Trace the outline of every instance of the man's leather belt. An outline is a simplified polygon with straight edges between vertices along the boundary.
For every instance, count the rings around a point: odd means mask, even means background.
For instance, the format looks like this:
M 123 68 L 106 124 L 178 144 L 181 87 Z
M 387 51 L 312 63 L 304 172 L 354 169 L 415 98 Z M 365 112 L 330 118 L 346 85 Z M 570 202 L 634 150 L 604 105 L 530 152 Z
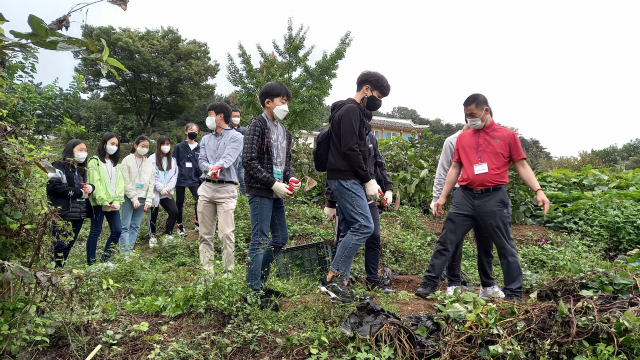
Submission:
M 238 185 L 238 183 L 233 181 L 217 180 L 206 178 L 203 180 L 206 182 L 222 184 L 231 184 Z
M 503 186 L 505 185 L 498 185 L 496 186 L 487 188 L 479 189 L 469 187 L 465 186 L 460 186 L 460 188 L 462 188 L 466 190 L 474 193 L 477 194 L 489 193 L 500 190 L 505 187 Z

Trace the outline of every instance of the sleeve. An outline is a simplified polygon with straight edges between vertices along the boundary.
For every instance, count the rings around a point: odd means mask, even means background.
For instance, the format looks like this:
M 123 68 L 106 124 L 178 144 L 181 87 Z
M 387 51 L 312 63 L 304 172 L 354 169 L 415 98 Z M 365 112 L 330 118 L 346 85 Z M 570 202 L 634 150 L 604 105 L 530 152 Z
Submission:
M 207 144 L 210 136 L 213 136 L 210 134 L 203 137 L 200 146 L 200 153 L 198 159 L 198 166 L 201 171 L 206 174 L 213 165 L 208 162 L 207 153 Z
M 174 147 L 173 152 L 173 158 L 178 159 L 180 159 L 180 152 L 181 144 L 183 143 L 180 143 Z M 177 162 L 175 162 L 175 163 L 177 167 Z
M 152 205 L 155 198 L 155 191 L 156 177 L 157 171 L 154 163 L 151 163 L 152 167 L 152 174 L 147 185 L 147 192 L 145 198 L 145 204 L 148 208 Z M 152 155 L 153 156 L 156 154 Z
M 155 154 L 150 157 L 151 161 L 152 159 L 153 171 L 153 176 L 152 174 L 153 183 L 152 188 L 153 188 L 155 192 L 159 193 L 160 191 L 164 189 L 164 185 L 160 182 L 160 172 L 158 168 L 157 167 L 156 159 L 155 158 Z
M 87 181 L 95 186 L 101 183 L 102 179 L 101 180 L 100 165 L 100 160 L 96 157 L 91 159 L 90 159 L 87 165 Z M 95 200 L 92 201 L 93 205 L 106 205 L 110 203 L 110 200 L 105 197 L 105 189 L 96 191 L 94 187 L 94 191 L 91 196 Z
M 510 159 L 513 164 L 520 160 L 527 158 L 522 148 L 521 143 L 519 138 L 515 132 L 511 132 L 511 138 L 509 142 Z
M 371 140 L 374 150 L 374 154 L 375 166 L 381 174 L 383 183 L 379 184 L 383 190 L 385 192 L 390 190 L 393 191 L 393 183 L 387 170 L 385 160 L 378 147 L 378 143 L 376 138 L 372 136 Z
M 277 180 L 267 170 L 263 168 L 258 155 L 258 149 L 262 144 L 264 136 L 264 131 L 260 125 L 260 120 L 254 119 L 249 126 L 244 137 L 243 158 L 243 166 L 245 169 L 245 173 L 249 172 L 252 178 L 257 180 L 262 185 L 270 189 Z
M 49 173 L 48 176 L 49 178 L 47 184 L 47 192 L 50 196 L 55 197 L 76 199 L 82 197 L 82 190 L 78 189 L 74 187 L 70 187 L 62 182 L 62 176 L 66 176 L 65 173 L 64 166 L 56 161 L 53 165 L 57 171 L 54 173 Z
M 126 156 L 120 165 L 121 172 L 124 182 L 124 193 L 128 198 L 132 200 L 137 198 L 137 194 L 135 184 L 135 179 L 131 179 L 130 167 L 129 164 L 131 159 Z
M 446 179 L 449 170 L 452 164 L 453 160 L 456 150 L 456 145 L 451 137 L 448 137 L 445 141 L 439 161 L 437 169 L 434 180 L 433 191 L 433 202 L 440 198 Z
M 114 200 L 113 201 L 114 204 L 122 205 L 124 203 L 125 185 L 122 168 L 119 172 L 118 170 L 118 180 L 116 180 L 116 196 Z
M 325 182 L 325 195 L 324 195 L 326 203 L 326 207 L 335 209 L 337 205 L 337 200 L 332 190 L 328 184 L 328 182 Z
M 286 159 L 285 162 L 284 177 L 287 181 L 293 177 L 296 177 L 295 170 L 292 165 L 292 155 L 291 150 L 293 138 L 290 132 L 287 129 L 287 142 L 288 140 L 287 147 Z
M 226 147 L 224 147 L 222 156 L 219 159 L 213 166 L 216 167 L 221 166 L 226 169 L 233 165 L 240 155 L 242 151 L 243 145 L 243 139 L 242 135 L 234 130 L 222 130 L 228 132 L 227 136 L 233 136 L 237 138 L 229 142 Z
M 357 135 L 361 130 L 362 125 L 360 115 L 361 117 L 360 111 L 354 106 L 346 106 L 343 111 L 340 119 L 342 128 L 339 135 L 341 140 L 341 151 L 346 162 L 352 166 L 352 170 L 358 179 L 363 183 L 365 183 L 371 180 L 371 176 L 360 152 Z
M 167 186 L 166 187 L 170 189 L 174 189 L 176 185 L 178 177 L 179 169 L 177 165 L 177 163 L 176 158 L 172 158 L 173 163 L 171 168 L 170 175 Z

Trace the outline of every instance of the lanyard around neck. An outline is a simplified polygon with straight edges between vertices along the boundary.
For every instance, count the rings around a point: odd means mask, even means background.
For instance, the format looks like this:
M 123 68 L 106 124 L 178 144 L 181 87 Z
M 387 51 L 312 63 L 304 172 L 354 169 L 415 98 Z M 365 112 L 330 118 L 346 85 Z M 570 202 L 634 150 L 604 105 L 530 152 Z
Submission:
M 478 164 L 479 162 L 480 164 L 482 155 L 483 155 L 489 146 L 494 135 L 496 130 L 497 126 L 494 126 L 494 128 L 489 139 L 488 140 L 484 149 L 480 154 L 478 141 L 477 137 L 477 133 L 483 130 L 475 131 L 474 132 L 474 138 L 476 147 L 476 151 L 478 156 Z

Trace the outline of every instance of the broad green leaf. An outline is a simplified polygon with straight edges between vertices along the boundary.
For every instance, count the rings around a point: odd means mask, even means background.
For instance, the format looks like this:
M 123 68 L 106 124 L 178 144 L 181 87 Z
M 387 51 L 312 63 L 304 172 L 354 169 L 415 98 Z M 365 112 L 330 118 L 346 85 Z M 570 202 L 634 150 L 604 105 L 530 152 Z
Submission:
M 423 337 L 427 337 L 428 333 L 426 327 L 422 326 L 415 331 L 415 333 Z
M 46 35 L 47 27 L 46 23 L 41 19 L 34 15 L 29 15 L 28 19 L 28 23 L 31 28 L 33 32 L 40 36 L 42 36 Z
M 105 62 L 109 55 L 109 49 L 107 45 L 105 40 L 103 39 L 101 39 L 102 43 L 103 43 L 104 47 L 101 57 L 101 58 Z M 106 74 L 106 71 L 103 71 L 103 74 Z
M 458 303 L 454 303 L 447 309 L 443 312 L 447 313 L 452 316 L 459 316 L 463 315 L 467 313 L 467 310 L 459 304 Z
M 579 295 L 585 296 L 589 296 L 598 294 L 601 292 L 595 292 L 592 290 L 581 290 L 579 293 Z
M 63 42 L 59 42 L 56 49 L 58 51 L 72 51 L 70 52 L 80 51 L 84 49 L 84 48 L 79 46 L 70 44 Z
M 584 272 L 582 268 L 580 266 L 573 264 L 569 264 L 569 267 L 572 274 L 580 274 Z
M 85 39 L 88 44 L 89 47 L 91 51 L 98 52 L 99 50 L 97 46 L 92 38 L 93 37 L 91 37 L 87 35 L 86 37 L 85 35 Z
M 630 279 L 632 278 L 630 274 L 629 273 L 625 271 L 622 271 L 617 275 L 621 278 L 626 279 Z
M 56 50 L 58 49 L 59 41 L 37 41 L 33 43 L 36 46 L 50 50 Z
M 569 313 L 567 308 L 563 302 L 564 301 L 560 300 L 557 311 L 559 316 L 564 317 L 568 315 Z
M 9 22 L 9 20 L 8 20 L 4 17 L 2 13 L 0 13 L 0 21 L 4 23 L 5 22 Z
M 30 41 L 40 39 L 41 37 L 34 33 L 24 33 L 12 30 L 10 30 L 9 33 L 13 35 L 15 37 L 19 39 L 28 40 Z
M 129 71 L 117 60 L 113 58 L 110 57 L 106 59 L 106 62 L 109 64 L 127 72 Z

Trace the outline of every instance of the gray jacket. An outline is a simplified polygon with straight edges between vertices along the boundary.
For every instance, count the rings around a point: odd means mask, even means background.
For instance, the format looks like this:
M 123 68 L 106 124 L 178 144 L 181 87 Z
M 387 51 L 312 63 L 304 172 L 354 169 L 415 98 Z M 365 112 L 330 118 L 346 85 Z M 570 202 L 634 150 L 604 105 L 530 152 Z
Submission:
M 457 139 L 462 132 L 462 130 L 460 130 L 447 138 L 444 143 L 437 170 L 435 175 L 433 189 L 433 201 L 437 201 L 441 194 L 446 181 L 446 178 L 453 161 Z M 454 186 L 458 187 L 458 183 Z

